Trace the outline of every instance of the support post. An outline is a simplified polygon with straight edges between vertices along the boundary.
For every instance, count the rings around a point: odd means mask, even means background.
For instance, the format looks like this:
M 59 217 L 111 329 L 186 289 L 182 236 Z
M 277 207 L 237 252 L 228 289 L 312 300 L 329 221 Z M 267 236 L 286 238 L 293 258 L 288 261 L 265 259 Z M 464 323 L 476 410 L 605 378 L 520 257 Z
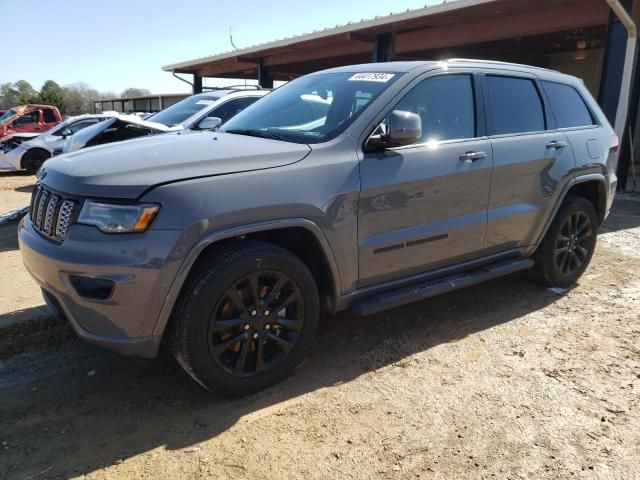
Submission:
M 273 88 L 273 78 L 267 67 L 263 65 L 262 59 L 258 65 L 258 81 L 259 85 L 263 88 Z
M 374 63 L 381 62 L 387 62 L 391 61 L 393 53 L 392 37 L 392 33 L 383 33 L 377 35 L 376 40 L 374 44 L 373 56 L 372 60 Z
M 197 94 L 202 93 L 203 89 L 202 88 L 202 77 L 197 74 L 193 73 L 193 94 Z

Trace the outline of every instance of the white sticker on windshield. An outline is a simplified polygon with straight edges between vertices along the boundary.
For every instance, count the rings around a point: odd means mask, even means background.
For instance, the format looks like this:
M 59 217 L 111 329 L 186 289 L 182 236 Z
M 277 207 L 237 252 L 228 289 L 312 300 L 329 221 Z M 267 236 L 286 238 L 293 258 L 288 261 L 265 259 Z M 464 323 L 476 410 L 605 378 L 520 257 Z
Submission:
M 213 103 L 215 101 L 211 100 L 200 100 L 195 103 L 198 105 L 209 105 Z
M 396 75 L 392 73 L 375 73 L 359 73 L 355 74 L 348 79 L 350 81 L 364 81 L 386 83 Z

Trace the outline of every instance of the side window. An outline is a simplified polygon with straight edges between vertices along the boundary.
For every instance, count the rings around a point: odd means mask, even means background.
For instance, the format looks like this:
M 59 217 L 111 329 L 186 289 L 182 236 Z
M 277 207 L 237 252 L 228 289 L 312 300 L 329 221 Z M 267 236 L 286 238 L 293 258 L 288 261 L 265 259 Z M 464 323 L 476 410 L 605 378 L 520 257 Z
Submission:
M 473 138 L 476 134 L 475 108 L 473 84 L 471 75 L 445 75 L 426 79 L 414 87 L 393 109 L 409 111 L 420 115 L 422 122 L 422 137 L 419 142 L 438 141 Z
M 72 131 L 71 132 L 75 134 L 77 132 L 87 127 L 95 124 L 99 122 L 99 120 L 97 119 L 86 119 L 88 120 L 83 120 L 76 122 L 71 125 L 70 124 L 67 128 Z
M 594 125 L 594 120 L 582 97 L 572 86 L 548 81 L 543 81 L 542 83 L 547 94 L 559 128 L 577 127 Z
M 209 113 L 206 117 L 217 117 L 221 118 L 223 125 L 228 120 L 256 101 L 260 97 L 244 97 L 231 100 L 223 104 Z
M 15 120 L 15 124 L 19 126 L 22 125 L 27 125 L 40 122 L 39 121 L 39 113 L 38 111 L 34 111 L 21 116 L 21 117 Z
M 498 135 L 505 134 L 533 132 L 545 130 L 545 120 L 542 102 L 535 83 L 529 79 L 488 75 L 486 78 L 489 95 L 488 101 L 491 109 L 491 116 L 492 134 Z
M 48 109 L 44 109 L 43 112 L 43 119 L 44 123 L 53 123 L 57 121 L 57 117 L 53 111 L 54 110 Z

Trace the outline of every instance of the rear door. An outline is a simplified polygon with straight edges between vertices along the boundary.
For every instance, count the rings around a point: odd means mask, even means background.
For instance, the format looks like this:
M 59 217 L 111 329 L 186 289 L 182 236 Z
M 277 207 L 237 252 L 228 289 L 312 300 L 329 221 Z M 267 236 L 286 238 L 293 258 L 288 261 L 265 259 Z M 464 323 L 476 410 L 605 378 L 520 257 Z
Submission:
M 577 168 L 591 165 L 595 163 L 604 163 L 609 153 L 609 145 L 602 142 L 612 139 L 603 132 L 602 126 L 598 124 L 596 115 L 589 109 L 588 104 L 580 92 L 573 86 L 567 84 L 548 81 L 541 81 L 555 118 L 558 129 L 566 134 L 571 144 L 575 159 Z
M 60 122 L 60 120 L 58 116 L 54 110 L 50 108 L 43 108 L 42 113 L 43 131 L 52 128 Z
M 402 98 L 387 111 L 402 110 L 417 113 L 422 119 L 422 137 L 417 144 L 365 154 L 360 166 L 361 186 L 358 229 L 360 287 L 455 263 L 478 254 L 483 247 L 492 165 L 491 143 L 484 133 L 483 119 L 477 106 L 481 100 L 479 87 L 471 73 L 454 73 L 424 78 L 416 82 Z
M 557 130 L 540 83 L 534 76 L 509 72 L 502 74 L 487 73 L 484 77 L 487 122 L 494 158 L 494 169 L 491 181 L 491 193 L 489 202 L 486 247 L 491 250 L 500 251 L 529 246 L 535 243 L 539 232 L 556 198 L 558 187 L 575 166 L 572 150 L 565 132 Z

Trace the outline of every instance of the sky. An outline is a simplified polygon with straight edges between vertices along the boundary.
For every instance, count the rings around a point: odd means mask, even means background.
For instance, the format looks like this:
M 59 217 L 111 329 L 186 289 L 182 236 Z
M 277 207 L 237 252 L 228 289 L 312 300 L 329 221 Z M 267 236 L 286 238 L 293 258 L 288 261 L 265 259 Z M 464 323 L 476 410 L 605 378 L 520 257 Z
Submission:
M 83 82 L 98 90 L 119 93 L 129 87 L 146 88 L 155 93 L 189 92 L 191 87 L 161 70 L 161 66 L 232 50 L 229 34 L 230 27 L 236 47 L 242 48 L 345 23 L 440 3 L 442 0 L 325 0 L 318 2 L 299 0 L 272 0 L 268 2 L 253 0 L 226 1 L 176 0 L 0 0 L 0 29 L 3 42 L 0 66 L 0 84 L 25 79 L 38 89 L 50 78 L 62 85 Z M 215 86 L 216 80 L 206 79 L 205 85 Z

